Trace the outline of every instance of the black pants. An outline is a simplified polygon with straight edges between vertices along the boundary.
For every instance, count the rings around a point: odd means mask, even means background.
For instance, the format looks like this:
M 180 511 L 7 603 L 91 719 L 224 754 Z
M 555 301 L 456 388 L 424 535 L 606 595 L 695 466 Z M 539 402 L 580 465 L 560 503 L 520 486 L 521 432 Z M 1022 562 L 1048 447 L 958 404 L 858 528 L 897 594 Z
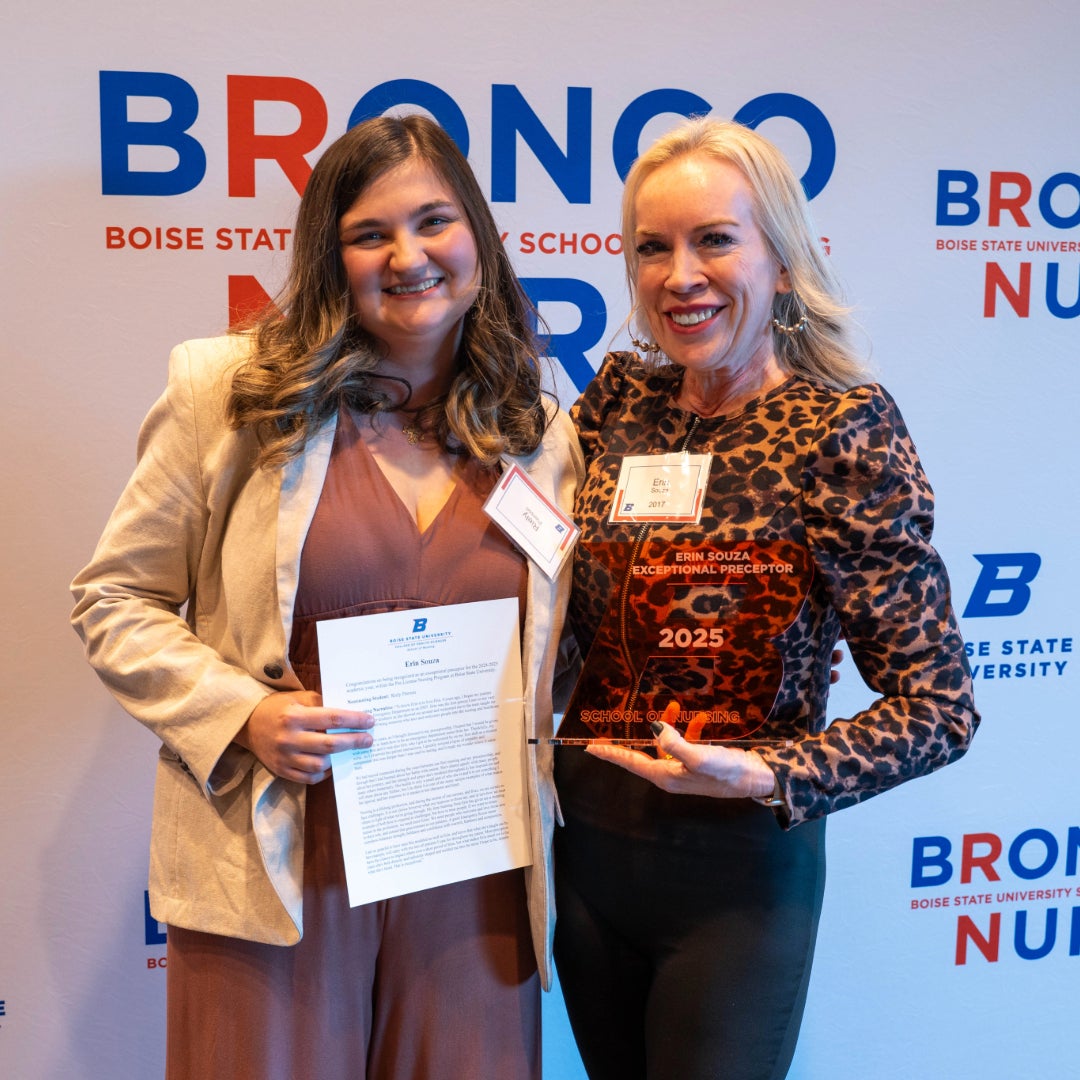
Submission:
M 557 904 L 555 956 L 571 1025 L 590 1080 L 780 1080 L 786 1075 L 795 1047 L 809 979 L 825 877 L 824 822 L 807 823 L 785 834 L 768 810 L 748 800 L 722 800 L 713 819 L 679 820 L 676 802 L 671 822 L 658 821 L 651 837 L 629 837 L 572 820 L 557 831 L 555 848 Z

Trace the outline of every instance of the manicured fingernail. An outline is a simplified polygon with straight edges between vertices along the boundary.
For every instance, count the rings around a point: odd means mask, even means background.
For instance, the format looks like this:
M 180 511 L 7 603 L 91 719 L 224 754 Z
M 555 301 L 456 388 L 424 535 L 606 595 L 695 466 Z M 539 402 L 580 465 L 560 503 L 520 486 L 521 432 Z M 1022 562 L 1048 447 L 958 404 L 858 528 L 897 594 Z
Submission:
M 662 734 L 664 727 L 663 723 L 655 720 L 650 722 L 650 726 L 652 731 L 655 736 L 658 736 Z

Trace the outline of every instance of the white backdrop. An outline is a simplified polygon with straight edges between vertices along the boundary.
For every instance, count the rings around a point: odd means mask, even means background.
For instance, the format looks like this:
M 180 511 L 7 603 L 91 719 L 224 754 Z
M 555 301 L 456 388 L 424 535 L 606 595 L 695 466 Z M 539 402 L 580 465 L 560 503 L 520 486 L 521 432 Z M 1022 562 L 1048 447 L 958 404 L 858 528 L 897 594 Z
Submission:
M 280 283 L 297 190 L 261 137 L 300 133 L 279 147 L 296 178 L 378 87 L 385 105 L 411 100 L 385 85 L 411 79 L 438 117 L 467 131 L 470 158 L 565 360 L 564 395 L 595 365 L 626 314 L 620 257 L 604 248 L 616 228 L 620 179 L 612 155 L 663 130 L 692 98 L 726 116 L 767 95 L 761 127 L 821 189 L 812 203 L 884 381 L 900 402 L 938 495 L 938 533 L 972 655 L 983 728 L 964 762 L 830 821 L 828 894 L 810 996 L 792 1078 L 1017 1078 L 1077 1075 L 1073 1033 L 1080 945 L 1079 832 L 1071 756 L 1076 689 L 1074 549 L 1078 528 L 1075 419 L 1080 271 L 1080 112 L 1076 107 L 1080 7 L 1055 0 L 956 2 L 713 3 L 696 10 L 622 0 L 387 4 L 330 0 L 310 11 L 276 0 L 160 6 L 125 0 L 83 6 L 9 0 L 0 22 L 2 101 L 3 372 L 10 467 L 3 534 L 5 679 L 0 807 L 0 1075 L 25 1080 L 140 1080 L 161 1074 L 164 935 L 143 909 L 155 741 L 117 708 L 86 667 L 68 622 L 67 582 L 87 558 L 131 466 L 137 424 L 163 384 L 169 346 L 226 327 L 230 296 Z M 557 993 L 545 1001 L 546 1075 L 574 1080 L 582 1076 Z M 866 691 L 849 668 L 833 700 L 835 715 L 857 707 Z

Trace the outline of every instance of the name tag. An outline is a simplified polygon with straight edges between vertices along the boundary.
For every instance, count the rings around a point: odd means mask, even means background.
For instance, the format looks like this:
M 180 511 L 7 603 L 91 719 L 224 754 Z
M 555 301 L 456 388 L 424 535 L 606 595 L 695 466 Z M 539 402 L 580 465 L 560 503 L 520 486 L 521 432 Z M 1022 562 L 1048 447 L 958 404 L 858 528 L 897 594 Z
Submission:
M 506 470 L 484 504 L 484 511 L 550 579 L 554 579 L 576 542 L 579 530 L 572 520 L 547 498 L 523 470 L 516 464 Z
M 631 455 L 624 458 L 621 467 L 616 492 L 609 519 L 610 523 L 641 523 L 654 522 L 699 523 L 712 460 L 712 454 L 669 453 L 654 455 Z

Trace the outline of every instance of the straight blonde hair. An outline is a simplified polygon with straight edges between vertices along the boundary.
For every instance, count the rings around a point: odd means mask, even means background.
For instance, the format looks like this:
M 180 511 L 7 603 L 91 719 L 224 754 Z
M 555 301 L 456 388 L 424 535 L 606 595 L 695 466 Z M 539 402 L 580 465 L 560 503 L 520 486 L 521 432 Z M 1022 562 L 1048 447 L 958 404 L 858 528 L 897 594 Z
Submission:
M 740 170 L 751 190 L 756 221 L 774 258 L 787 270 L 793 291 L 775 295 L 772 316 L 784 326 L 796 326 L 804 313 L 807 321 L 803 329 L 791 334 L 773 328 L 774 350 L 783 370 L 814 377 L 836 388 L 845 389 L 865 381 L 869 372 L 852 344 L 854 324 L 848 307 L 842 302 L 842 290 L 821 245 L 803 189 L 778 147 L 746 126 L 727 120 L 699 117 L 688 120 L 653 143 L 634 163 L 626 179 L 622 202 L 622 239 L 628 285 L 632 302 L 631 325 L 638 322 L 636 281 L 639 261 L 636 249 L 636 198 L 645 179 L 663 165 L 684 156 L 697 155 L 728 163 Z

